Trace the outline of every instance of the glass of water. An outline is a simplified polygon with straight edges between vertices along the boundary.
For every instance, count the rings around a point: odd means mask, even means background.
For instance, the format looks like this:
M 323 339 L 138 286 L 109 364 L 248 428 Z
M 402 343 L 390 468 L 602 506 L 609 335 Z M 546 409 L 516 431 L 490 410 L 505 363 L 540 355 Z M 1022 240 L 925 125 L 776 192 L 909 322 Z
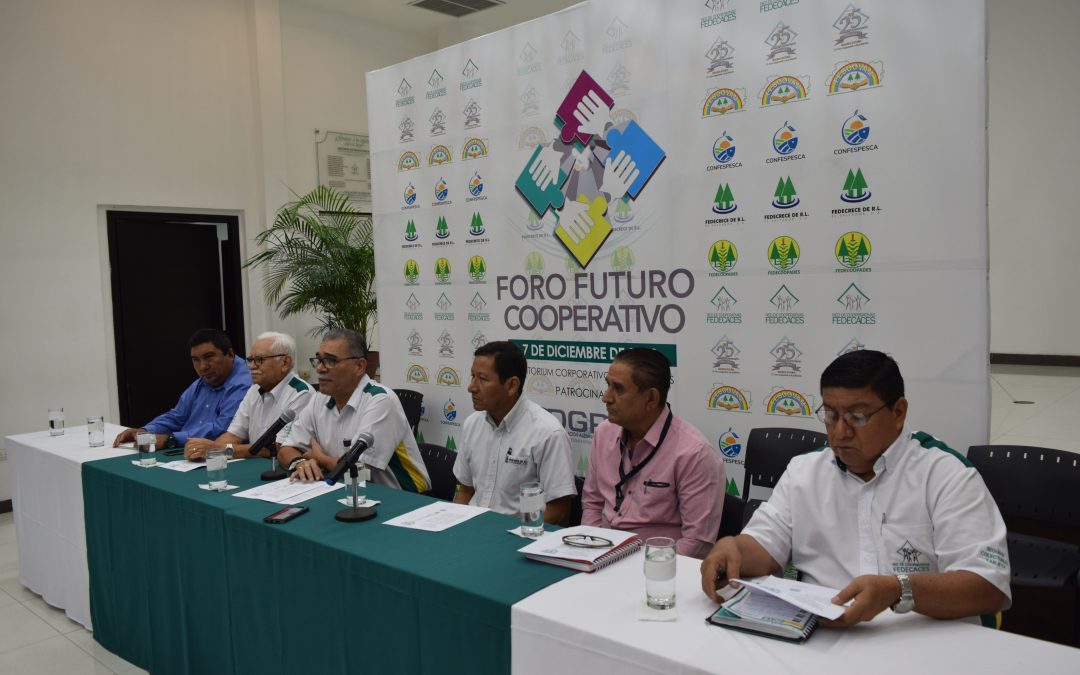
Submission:
M 152 466 L 156 464 L 156 438 L 155 434 L 148 432 L 139 432 L 136 436 L 136 444 L 139 455 L 139 461 L 142 466 Z
M 104 420 L 102 416 L 87 417 L 88 437 L 90 448 L 104 447 Z
M 227 485 L 226 474 L 227 463 L 228 457 L 224 448 L 212 448 L 207 451 L 206 456 L 206 464 L 208 479 L 208 489 L 221 491 L 225 489 Z
M 521 484 L 520 493 L 521 532 L 525 537 L 536 538 L 542 535 L 544 531 L 544 511 L 546 503 L 544 497 L 543 485 L 537 481 Z
M 49 432 L 50 436 L 58 436 L 64 434 L 65 421 L 64 410 L 61 406 L 61 408 L 51 408 L 48 410 Z
M 645 553 L 644 572 L 646 580 L 646 600 L 648 607 L 655 609 L 670 609 L 675 607 L 676 550 L 674 539 L 667 537 L 653 537 L 647 539 L 645 543 Z

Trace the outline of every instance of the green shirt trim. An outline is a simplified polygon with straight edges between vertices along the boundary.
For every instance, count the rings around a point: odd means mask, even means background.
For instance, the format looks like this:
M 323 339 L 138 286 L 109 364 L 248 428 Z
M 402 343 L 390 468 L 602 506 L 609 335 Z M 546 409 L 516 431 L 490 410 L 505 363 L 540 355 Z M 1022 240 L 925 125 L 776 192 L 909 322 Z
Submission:
M 309 391 L 311 387 L 308 383 L 298 377 L 294 377 L 289 381 L 288 385 L 298 392 L 302 393 Z
M 974 466 L 968 459 L 968 458 L 939 440 L 924 432 L 912 432 L 912 438 L 920 443 L 923 448 L 936 448 L 954 456 L 966 467 L 973 468 Z

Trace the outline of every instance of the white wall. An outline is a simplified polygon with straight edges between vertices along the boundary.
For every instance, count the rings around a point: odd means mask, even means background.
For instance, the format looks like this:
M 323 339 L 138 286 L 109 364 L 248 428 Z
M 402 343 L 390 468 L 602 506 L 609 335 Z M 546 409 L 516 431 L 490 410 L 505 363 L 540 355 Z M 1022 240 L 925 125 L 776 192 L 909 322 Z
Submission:
M 1005 353 L 1080 355 L 1080 308 L 1071 274 L 1080 246 L 1080 212 L 1077 207 L 1074 129 L 1080 101 L 1080 43 L 1073 34 L 1080 23 L 1080 4 L 1074 0 L 1040 0 L 1036 1 L 988 0 L 990 297 L 991 301 L 991 352 Z M 947 115 L 947 102 L 937 102 Z

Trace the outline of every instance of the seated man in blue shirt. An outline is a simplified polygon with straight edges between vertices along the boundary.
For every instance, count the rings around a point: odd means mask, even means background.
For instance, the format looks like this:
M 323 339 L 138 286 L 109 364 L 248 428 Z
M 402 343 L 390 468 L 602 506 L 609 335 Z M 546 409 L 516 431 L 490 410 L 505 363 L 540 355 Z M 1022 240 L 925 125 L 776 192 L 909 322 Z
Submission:
M 216 329 L 199 329 L 189 339 L 191 363 L 199 377 L 183 393 L 174 409 L 160 415 L 146 425 L 144 429 L 155 434 L 158 448 L 183 446 L 189 437 L 216 438 L 226 432 L 241 401 L 252 383 L 249 371 L 243 359 L 235 355 L 230 339 L 224 332 Z M 141 429 L 127 429 L 116 437 L 113 447 L 117 447 L 122 443 L 134 441 Z

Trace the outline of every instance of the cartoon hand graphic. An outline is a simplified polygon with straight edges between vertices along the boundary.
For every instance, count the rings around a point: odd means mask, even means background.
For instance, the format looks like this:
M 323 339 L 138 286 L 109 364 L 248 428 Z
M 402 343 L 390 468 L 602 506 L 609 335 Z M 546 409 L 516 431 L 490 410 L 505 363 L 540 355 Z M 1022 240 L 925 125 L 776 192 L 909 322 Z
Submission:
M 624 151 L 620 150 L 613 160 L 610 156 L 606 160 L 601 188 L 602 192 L 608 194 L 608 202 L 613 202 L 623 197 L 640 174 L 631 156 Z
M 560 225 L 575 245 L 582 242 L 592 230 L 595 223 L 592 216 L 589 212 L 590 204 L 577 201 L 567 201 L 563 208 L 558 212 Z
M 528 169 L 531 176 L 538 189 L 542 191 L 555 182 L 559 176 L 561 158 L 559 153 L 550 146 L 541 149 Z
M 579 124 L 578 131 L 596 135 L 602 134 L 608 121 L 606 113 L 608 108 L 595 91 L 591 90 L 581 99 L 573 114 Z

